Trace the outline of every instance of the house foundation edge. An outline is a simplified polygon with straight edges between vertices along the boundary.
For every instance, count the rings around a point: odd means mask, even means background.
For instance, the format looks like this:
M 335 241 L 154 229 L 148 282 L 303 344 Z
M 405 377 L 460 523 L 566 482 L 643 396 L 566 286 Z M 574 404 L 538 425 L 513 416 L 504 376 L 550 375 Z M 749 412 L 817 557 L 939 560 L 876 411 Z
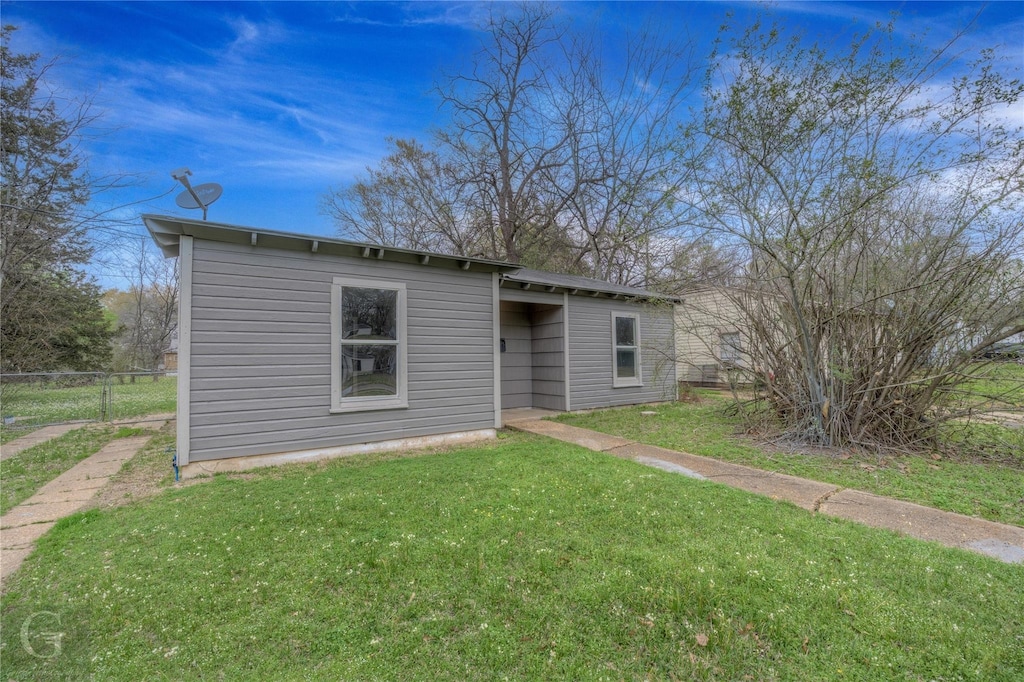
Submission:
M 200 476 L 221 473 L 241 472 L 257 468 L 289 464 L 314 462 L 356 455 L 403 450 L 417 450 L 466 444 L 493 439 L 498 435 L 495 428 L 475 430 L 374 442 L 326 448 L 246 456 L 193 462 L 180 468 L 180 476 L 183 480 Z

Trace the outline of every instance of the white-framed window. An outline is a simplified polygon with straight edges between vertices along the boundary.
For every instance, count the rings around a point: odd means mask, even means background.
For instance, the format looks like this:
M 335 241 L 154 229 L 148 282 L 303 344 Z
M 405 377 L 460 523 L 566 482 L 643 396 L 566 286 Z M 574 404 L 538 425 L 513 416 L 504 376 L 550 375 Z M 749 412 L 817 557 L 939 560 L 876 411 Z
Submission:
M 611 316 L 613 387 L 641 386 L 642 381 L 639 318 L 637 313 L 616 312 L 612 311 Z
M 736 366 L 740 364 L 742 357 L 742 344 L 740 332 L 728 332 L 720 334 L 720 358 L 723 365 L 728 366 Z
M 332 364 L 331 379 L 331 412 L 339 412 L 404 408 L 408 406 L 407 398 L 406 288 L 404 284 L 363 278 L 334 277 L 331 294 Z

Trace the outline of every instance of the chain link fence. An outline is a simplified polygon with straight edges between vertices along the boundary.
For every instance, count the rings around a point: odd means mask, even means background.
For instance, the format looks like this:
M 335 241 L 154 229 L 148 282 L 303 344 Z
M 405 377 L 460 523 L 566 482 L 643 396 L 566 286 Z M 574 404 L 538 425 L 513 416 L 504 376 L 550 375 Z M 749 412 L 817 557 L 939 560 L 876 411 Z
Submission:
M 175 412 L 177 379 L 176 372 L 155 372 L 79 372 L 0 374 L 0 414 L 2 418 L 1 434 L 4 442 L 28 431 L 51 424 L 100 422 L 156 414 Z

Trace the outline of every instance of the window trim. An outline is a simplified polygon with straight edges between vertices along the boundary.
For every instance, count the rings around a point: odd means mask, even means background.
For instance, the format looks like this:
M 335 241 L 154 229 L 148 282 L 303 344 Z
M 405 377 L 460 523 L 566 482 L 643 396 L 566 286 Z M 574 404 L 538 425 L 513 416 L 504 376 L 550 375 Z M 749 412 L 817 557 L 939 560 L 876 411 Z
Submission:
M 376 410 L 403 409 L 408 407 L 407 377 L 408 373 L 407 330 L 407 300 L 405 283 L 400 282 L 345 276 L 335 276 L 332 281 L 330 322 L 331 328 L 331 413 L 344 413 Z M 342 291 L 344 287 L 390 290 L 398 291 L 398 308 L 396 312 L 397 338 L 395 344 L 397 348 L 396 396 L 342 397 Z
M 643 385 L 640 316 L 637 312 L 611 311 L 611 364 L 613 383 L 613 388 L 635 387 Z M 618 377 L 617 351 L 621 349 L 634 349 L 636 360 L 636 377 Z M 618 346 L 616 336 L 616 318 L 628 318 L 633 320 L 635 336 L 635 346 Z

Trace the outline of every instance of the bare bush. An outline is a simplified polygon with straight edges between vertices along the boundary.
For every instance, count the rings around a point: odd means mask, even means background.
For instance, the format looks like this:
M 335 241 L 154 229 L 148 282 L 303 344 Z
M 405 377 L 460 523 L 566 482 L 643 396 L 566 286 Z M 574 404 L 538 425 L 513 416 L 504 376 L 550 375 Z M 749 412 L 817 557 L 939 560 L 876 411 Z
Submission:
M 854 443 L 906 447 L 935 441 L 938 425 L 961 414 L 952 389 L 968 380 L 979 351 L 1024 330 L 1024 172 L 1024 138 L 1018 115 L 1023 86 L 1002 74 L 993 51 L 984 51 L 969 66 L 961 67 L 959 34 L 938 50 L 899 43 L 892 25 L 858 36 L 845 53 L 832 53 L 760 24 L 735 37 L 728 30 L 706 80 L 704 115 L 687 129 L 682 148 L 692 166 L 693 202 L 701 209 L 705 227 L 720 240 L 746 250 L 747 262 L 742 284 L 729 294 L 740 311 L 752 366 L 786 428 L 809 442 L 831 445 Z

